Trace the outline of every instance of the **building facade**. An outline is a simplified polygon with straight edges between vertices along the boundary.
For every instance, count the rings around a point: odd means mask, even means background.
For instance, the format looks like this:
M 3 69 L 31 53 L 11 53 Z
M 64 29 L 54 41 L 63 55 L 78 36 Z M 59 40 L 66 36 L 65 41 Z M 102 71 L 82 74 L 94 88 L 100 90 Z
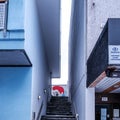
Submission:
M 59 41 L 60 43 L 60 1 L 53 1 L 49 2 L 49 0 L 44 0 L 40 1 L 36 0 L 0 0 L 0 12 L 1 16 L 0 21 L 1 26 L 0 33 L 0 107 L 2 108 L 0 112 L 0 120 L 36 120 L 40 119 L 41 115 L 44 115 L 46 110 L 46 103 L 50 96 L 51 84 L 51 78 L 60 77 L 59 69 L 60 63 L 59 61 L 60 53 L 59 51 L 60 47 Z M 3 8 L 5 4 L 5 9 Z
M 69 91 L 72 102 L 75 109 L 75 114 L 76 112 L 79 116 L 79 120 L 107 120 L 114 119 L 116 120 L 120 118 L 119 111 L 120 109 L 118 101 L 119 98 L 119 87 L 116 87 L 116 89 L 109 90 L 108 92 L 104 93 L 104 91 L 109 89 L 119 83 L 119 75 L 118 77 L 113 79 L 112 82 L 109 80 L 105 83 L 104 79 L 101 79 L 101 81 L 96 81 L 100 84 L 94 84 L 94 86 L 90 86 L 90 83 L 88 86 L 88 73 L 90 70 L 92 73 L 92 69 L 93 67 L 95 72 L 96 71 L 104 65 L 104 61 L 100 64 L 94 68 L 93 63 L 96 63 L 96 61 L 89 63 L 91 66 L 88 71 L 88 61 L 94 49 L 97 49 L 100 44 L 95 45 L 100 38 L 101 40 L 101 33 L 105 30 L 104 26 L 105 26 L 109 18 L 114 18 L 112 19 L 120 18 L 120 10 L 119 6 L 120 4 L 119 0 L 113 1 L 115 0 L 100 0 L 102 1 L 96 0 L 75 0 L 77 1 L 72 1 L 72 5 L 71 26 L 70 35 L 69 62 L 69 87 L 70 87 Z M 113 37 L 112 36 L 112 41 L 113 41 L 112 45 L 119 46 L 119 42 L 118 41 L 116 45 L 115 43 L 115 39 L 118 34 L 119 36 L 119 28 L 116 28 L 120 25 L 118 23 L 114 22 L 112 25 L 118 24 L 115 28 L 114 26 L 111 27 L 111 30 L 118 30 L 117 34 Z M 103 47 L 100 48 L 103 53 L 99 52 L 98 52 L 96 56 L 99 56 L 100 59 L 96 59 L 99 61 L 104 53 L 105 52 Z M 108 30 L 108 34 L 109 34 L 108 38 L 114 34 Z M 101 88 L 98 88 L 102 91 L 97 91 L 97 87 L 101 84 Z M 107 38 L 104 37 L 104 41 L 107 41 Z M 120 62 L 116 63 L 119 67 Z M 109 53 L 105 55 L 109 57 Z M 94 54 L 93 56 L 93 60 L 95 60 Z M 96 83 L 95 79 L 91 79 Z M 114 99 L 117 94 L 116 101 Z M 101 90 L 103 87 L 104 89 L 105 90 Z M 104 82 L 103 84 L 100 83 Z
M 44 115 L 46 110 L 46 104 L 51 94 L 51 78 L 60 78 L 60 0 L 40 0 L 42 1 L 36 0 L 0 0 L 0 12 L 1 16 L 0 27 L 0 107 L 2 108 L 0 112 L 0 119 L 7 120 L 36 120 L 40 119 L 41 115 Z M 72 103 L 74 113 L 78 114 L 78 120 L 105 120 L 109 119 L 117 120 L 120 118 L 119 89 L 120 80 L 119 77 L 119 59 L 117 64 L 115 63 L 111 65 L 107 64 L 103 70 L 104 76 L 102 73 L 97 75 L 95 73 L 95 78 L 89 82 L 89 71 L 91 72 L 94 67 L 92 62 L 89 62 L 91 55 L 98 46 L 97 41 L 102 41 L 102 36 L 106 42 L 107 41 L 107 53 L 106 55 L 109 60 L 109 50 L 113 50 L 116 54 L 111 55 L 119 58 L 119 41 L 119 23 L 120 13 L 120 4 L 119 0 L 74 0 L 72 1 L 71 22 L 70 36 L 69 47 L 69 96 Z M 97 68 L 101 68 L 101 66 L 105 64 L 100 64 L 95 67 L 94 71 L 97 71 Z M 109 41 L 113 41 L 111 45 L 116 46 L 113 48 L 109 47 Z M 101 58 L 97 60 L 100 61 L 103 54 L 101 53 L 97 55 Z M 105 30 L 107 33 L 107 37 L 102 34 Z M 100 80 L 97 79 L 101 74 L 103 75 Z M 100 49 L 105 53 L 103 47 Z M 90 69 L 88 68 L 89 64 L 91 65 Z M 111 78 L 113 79 L 106 79 L 106 77 Z M 114 22 L 117 20 L 119 22 Z M 93 59 L 95 57 L 93 54 Z M 111 18 L 111 20 L 107 20 Z M 114 21 L 111 23 L 110 21 Z M 104 27 L 106 24 L 106 28 Z M 118 41 L 115 43 L 113 42 Z M 99 84 L 101 87 L 100 89 Z

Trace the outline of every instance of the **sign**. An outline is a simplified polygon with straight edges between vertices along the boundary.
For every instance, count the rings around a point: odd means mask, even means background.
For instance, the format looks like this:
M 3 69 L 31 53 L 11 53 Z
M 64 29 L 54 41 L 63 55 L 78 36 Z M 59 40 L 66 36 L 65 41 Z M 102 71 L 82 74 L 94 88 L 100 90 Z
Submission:
M 109 64 L 120 64 L 120 45 L 109 45 Z
M 113 109 L 113 116 L 115 117 L 119 117 L 119 109 Z
M 102 97 L 102 101 L 108 101 L 108 97 Z
M 51 88 L 52 92 L 51 90 L 52 96 L 68 96 L 68 86 L 66 85 L 52 85 L 52 90 Z

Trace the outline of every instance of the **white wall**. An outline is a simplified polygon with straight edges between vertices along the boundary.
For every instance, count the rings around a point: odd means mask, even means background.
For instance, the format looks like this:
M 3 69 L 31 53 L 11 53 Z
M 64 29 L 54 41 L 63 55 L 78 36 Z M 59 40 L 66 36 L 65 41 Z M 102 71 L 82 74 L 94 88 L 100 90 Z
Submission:
M 24 25 L 24 0 L 10 0 L 8 4 L 8 18 L 7 29 L 10 30 L 14 30 L 23 29 Z
M 50 79 L 50 75 L 48 71 L 48 69 L 46 57 L 44 47 L 44 39 L 43 41 L 42 36 L 40 28 L 40 23 L 37 9 L 36 5 L 35 0 L 26 0 L 25 3 L 25 42 L 24 47 L 33 65 L 32 68 L 32 111 L 30 112 L 36 112 L 36 118 L 43 101 L 43 106 L 42 113 L 40 114 L 45 114 L 46 106 L 47 92 L 45 95 L 44 90 L 45 89 L 49 89 L 48 84 L 48 83 Z M 40 100 L 38 100 L 38 96 L 41 96 Z
M 86 120 L 95 120 L 95 89 L 93 88 L 87 88 L 86 91 L 86 112 L 85 110 L 86 114 Z
M 71 97 L 73 105 L 73 106 L 75 109 L 75 113 L 78 114 L 79 114 L 79 120 L 87 120 L 86 117 L 86 108 L 87 110 L 86 101 L 86 1 L 80 0 L 73 1 L 72 13 L 71 20 L 71 26 L 70 43 L 70 48 L 69 52 L 70 56 L 69 67 L 69 77 L 71 88 L 70 93 L 71 91 Z M 92 120 L 90 117 L 89 120 Z
M 75 108 L 72 108 L 76 111 L 74 112 L 79 115 L 79 120 L 84 119 L 82 120 L 87 120 L 86 117 L 86 97 L 85 99 L 86 95 L 86 90 L 85 86 L 86 86 L 85 76 L 81 79 L 82 80 L 78 82 L 80 82 L 78 86 L 74 86 L 77 87 L 73 89 L 74 91 L 73 96 L 72 94 L 72 99 L 73 107 Z

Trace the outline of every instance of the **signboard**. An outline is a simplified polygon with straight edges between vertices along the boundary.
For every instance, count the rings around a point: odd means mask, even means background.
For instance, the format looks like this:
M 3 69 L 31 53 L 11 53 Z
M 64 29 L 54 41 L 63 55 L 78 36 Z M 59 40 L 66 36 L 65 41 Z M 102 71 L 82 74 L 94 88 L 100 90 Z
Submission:
M 102 97 L 102 101 L 108 101 L 108 97 Z
M 120 45 L 109 45 L 109 64 L 120 64 Z
M 68 96 L 68 86 L 66 85 L 54 85 L 52 86 L 52 90 L 51 93 L 52 91 L 52 96 Z
M 113 109 L 113 116 L 115 117 L 119 117 L 119 109 Z

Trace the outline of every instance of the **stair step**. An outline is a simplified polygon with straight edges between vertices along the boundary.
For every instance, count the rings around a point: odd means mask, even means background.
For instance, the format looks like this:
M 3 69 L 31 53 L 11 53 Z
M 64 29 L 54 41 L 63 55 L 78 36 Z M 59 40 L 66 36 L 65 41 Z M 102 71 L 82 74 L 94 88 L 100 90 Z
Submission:
M 42 116 L 41 120 L 76 120 L 76 116 L 74 115 L 44 115 L 46 116 Z
M 72 113 L 61 113 L 59 112 L 60 113 L 54 112 L 50 113 L 52 112 L 48 113 L 47 111 L 47 115 L 72 115 Z
M 76 116 L 72 114 L 71 108 L 71 104 L 68 100 L 68 97 L 52 97 L 50 101 L 50 102 L 47 103 L 47 110 L 46 115 L 42 116 L 41 120 L 76 120 Z
M 67 118 L 75 118 L 77 116 L 75 115 L 45 115 L 42 117 L 48 117 L 52 118 L 50 117 L 62 118 L 66 117 Z
M 78 120 L 75 118 L 41 118 L 41 120 Z

